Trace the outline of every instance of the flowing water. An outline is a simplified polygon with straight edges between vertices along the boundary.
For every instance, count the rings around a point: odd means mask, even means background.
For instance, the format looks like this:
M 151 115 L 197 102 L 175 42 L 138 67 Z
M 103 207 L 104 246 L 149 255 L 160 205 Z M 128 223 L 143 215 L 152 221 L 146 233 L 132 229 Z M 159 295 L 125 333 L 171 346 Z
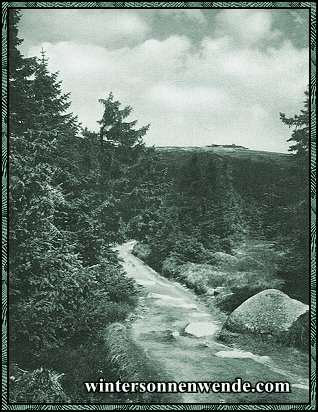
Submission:
M 295 362 L 289 358 L 289 352 L 282 349 L 278 350 L 273 358 L 265 354 L 256 354 L 224 345 L 216 340 L 215 335 L 222 326 L 209 312 L 207 307 L 198 298 L 193 292 L 177 283 L 163 277 L 130 253 L 135 242 L 128 242 L 117 247 L 118 252 L 128 276 L 132 277 L 140 286 L 141 292 L 140 302 L 136 319 L 132 322 L 131 329 L 133 339 L 143 350 L 148 358 L 160 366 L 170 377 L 170 381 L 183 382 L 193 381 L 198 382 L 233 381 L 238 377 L 253 384 L 260 381 L 265 382 L 269 381 L 274 382 L 282 381 L 289 382 L 291 386 L 291 393 L 188 393 L 182 394 L 183 403 L 296 403 L 308 403 L 309 399 L 308 376 L 308 362 L 301 361 Z

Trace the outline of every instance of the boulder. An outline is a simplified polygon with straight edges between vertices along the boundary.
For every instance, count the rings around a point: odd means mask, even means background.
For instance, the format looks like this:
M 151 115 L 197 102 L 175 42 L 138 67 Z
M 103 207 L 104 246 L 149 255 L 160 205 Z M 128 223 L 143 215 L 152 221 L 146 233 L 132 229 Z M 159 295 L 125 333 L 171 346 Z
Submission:
M 268 289 L 258 293 L 245 301 L 230 314 L 222 328 L 222 332 L 241 333 L 248 333 L 257 334 L 270 337 L 282 342 L 288 340 L 296 342 L 295 334 L 300 329 L 298 326 L 301 319 L 308 316 L 309 306 L 301 302 L 291 298 L 280 290 L 272 289 Z M 301 333 L 305 333 L 302 329 Z

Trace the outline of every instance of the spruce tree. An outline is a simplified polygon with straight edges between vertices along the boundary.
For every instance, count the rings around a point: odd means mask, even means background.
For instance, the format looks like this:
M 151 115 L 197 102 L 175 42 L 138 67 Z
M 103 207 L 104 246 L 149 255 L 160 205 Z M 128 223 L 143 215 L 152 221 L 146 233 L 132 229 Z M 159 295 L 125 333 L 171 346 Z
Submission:
M 10 22 L 10 45 L 13 57 L 9 62 L 10 76 L 9 80 L 10 172 L 10 196 L 9 200 L 10 222 L 9 230 L 10 262 L 9 284 L 10 302 L 10 322 L 9 327 L 11 359 L 28 366 L 28 361 L 42 367 L 42 353 L 62 346 L 67 342 L 94 336 L 109 322 L 124 318 L 134 300 L 134 289 L 132 284 L 124 275 L 113 255 L 101 262 L 98 268 L 85 268 L 79 252 L 80 241 L 77 231 L 79 225 L 72 227 L 73 211 L 78 211 L 78 219 L 87 220 L 86 210 L 95 205 L 87 203 L 84 212 L 78 205 L 82 200 L 81 186 L 85 183 L 78 171 L 81 164 L 81 154 L 84 140 L 77 137 L 78 127 L 75 116 L 67 112 L 70 104 L 68 94 L 63 94 L 56 74 L 51 74 L 48 70 L 45 54 L 39 59 L 25 59 L 17 49 L 21 42 L 17 36 L 18 13 L 13 13 Z M 126 296 L 128 305 L 122 307 L 117 301 L 119 294 Z M 98 209 L 94 208 L 93 216 L 99 223 Z M 93 219 L 88 221 L 93 233 L 95 228 Z M 101 235 L 96 229 L 95 238 Z M 86 244 L 89 252 L 92 245 Z
M 310 253 L 309 234 L 310 227 L 309 218 L 309 147 L 310 143 L 309 134 L 310 117 L 309 102 L 309 93 L 306 89 L 305 94 L 304 108 L 300 110 L 300 113 L 288 118 L 284 114 L 280 113 L 281 120 L 288 126 L 293 128 L 292 134 L 288 141 L 293 143 L 288 150 L 293 153 L 290 162 L 290 173 L 283 187 L 289 187 L 289 197 L 285 196 L 286 201 L 279 209 L 281 216 L 282 223 L 278 237 L 280 247 L 284 250 L 279 269 L 279 274 L 285 281 L 285 286 L 286 292 L 298 299 L 308 303 L 309 297 L 309 257 Z M 282 195 L 280 194 L 278 198 L 279 202 Z
M 13 11 L 10 17 L 10 47 L 12 51 L 9 62 L 9 85 L 10 175 L 10 196 L 9 200 L 10 220 L 9 232 L 10 260 L 9 288 L 10 292 L 10 347 L 15 354 L 20 353 L 22 357 L 29 353 L 34 353 L 38 350 L 58 346 L 72 329 L 70 311 L 65 308 L 74 297 L 75 290 L 80 291 L 77 275 L 81 265 L 56 222 L 57 215 L 66 202 L 65 194 L 56 183 L 56 175 L 59 171 L 59 166 L 55 160 L 62 114 L 65 108 L 63 98 L 60 99 L 55 76 L 48 73 L 45 62 L 34 59 L 25 59 L 17 48 L 22 41 L 17 37 L 18 12 Z
M 309 146 L 310 143 L 309 138 L 309 125 L 310 121 L 309 100 L 309 93 L 306 89 L 305 94 L 304 108 L 300 110 L 300 114 L 297 114 L 292 117 L 286 117 L 285 113 L 280 113 L 280 117 L 283 123 L 287 124 L 291 129 L 293 126 L 293 131 L 291 137 L 287 141 L 293 143 L 288 150 L 295 153 L 299 156 L 308 156 Z

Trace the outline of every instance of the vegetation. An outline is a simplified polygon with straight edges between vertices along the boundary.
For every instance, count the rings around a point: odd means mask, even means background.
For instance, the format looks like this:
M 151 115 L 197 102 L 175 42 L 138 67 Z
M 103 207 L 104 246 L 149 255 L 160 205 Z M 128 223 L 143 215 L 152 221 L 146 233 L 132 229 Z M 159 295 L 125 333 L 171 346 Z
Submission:
M 60 382 L 59 382 L 62 376 L 53 371 L 41 368 L 31 371 L 27 371 L 20 368 L 16 365 L 12 365 L 10 372 L 11 401 L 15 403 L 22 403 L 26 402 L 31 403 L 52 403 L 65 402 L 69 401 L 61 386 Z
M 309 103 L 309 92 L 306 90 L 305 95 L 304 107 L 299 114 L 289 119 L 281 112 L 281 118 L 284 123 L 293 128 L 292 137 L 288 140 L 294 143 L 290 148 L 290 151 L 295 152 L 292 159 L 292 165 L 291 169 L 292 177 L 284 181 L 285 189 L 294 194 L 287 204 L 281 204 L 279 208 L 281 212 L 284 224 L 279 225 L 280 233 L 275 233 L 278 240 L 278 248 L 282 253 L 282 257 L 278 271 L 279 275 L 285 280 L 287 293 L 291 294 L 295 297 L 307 303 L 309 302 L 309 269 L 310 265 L 309 218 L 309 147 L 310 143 L 309 134 L 309 124 L 310 120 Z M 281 196 L 285 196 L 284 192 Z
M 135 382 L 170 382 L 172 379 L 161 367 L 150 360 L 145 353 L 141 352 L 139 347 L 134 343 L 127 328 L 122 324 L 118 323 L 114 323 L 107 328 L 105 332 L 105 339 L 110 366 L 115 371 L 117 378 L 124 382 L 130 381 Z M 181 398 L 180 394 L 144 393 L 127 393 L 121 401 L 128 402 L 162 403 L 173 402 L 181 402 Z
M 33 392 L 32 382 L 45 379 L 55 392 L 46 397 L 53 400 L 58 386 L 55 375 L 68 375 L 60 381 L 68 399 L 82 400 L 85 394 L 78 394 L 73 383 L 82 388 L 82 375 L 76 376 L 71 372 L 75 362 L 81 364 L 87 378 L 92 375 L 86 369 L 100 362 L 100 350 L 94 349 L 105 327 L 110 323 L 124 320 L 137 303 L 137 291 L 132 280 L 126 277 L 111 246 L 113 242 L 122 240 L 125 223 L 131 218 L 129 204 L 131 194 L 124 187 L 135 189 L 141 183 L 137 178 L 134 186 L 127 181 L 130 174 L 140 175 L 143 165 L 142 158 L 148 156 L 141 139 L 148 128 L 134 129 L 135 122 L 125 123 L 124 119 L 131 112 L 130 108 L 120 109 L 120 102 L 114 101 L 112 95 L 103 101 L 104 113 L 99 134 L 81 129 L 75 116 L 68 112 L 70 103 L 68 94 L 63 94 L 57 73 L 49 73 L 44 51 L 41 59 L 25 59 L 17 49 L 20 42 L 17 30 L 19 14 L 16 10 L 10 10 L 10 76 L 9 81 L 10 103 L 10 226 L 9 329 L 11 370 L 14 364 L 25 372 L 14 381 L 13 400 L 34 400 L 46 395 Z M 28 383 L 30 391 L 27 396 L 24 387 Z M 83 356 L 83 343 L 86 348 Z M 57 359 L 64 359 L 63 364 Z
M 256 293 L 267 288 L 279 288 L 292 297 L 308 303 L 309 287 L 309 216 L 307 204 L 308 194 L 308 175 L 304 166 L 305 149 L 296 155 L 271 154 L 261 155 L 251 151 L 231 152 L 217 151 L 217 149 L 197 148 L 189 150 L 159 150 L 160 162 L 167 167 L 166 175 L 170 184 L 161 197 L 163 201 L 159 210 L 154 232 L 143 238 L 141 244 L 135 246 L 134 253 L 166 276 L 175 278 L 191 287 L 198 293 L 211 293 L 210 288 L 225 287 L 215 301 L 222 309 L 228 312 L 234 309 L 246 299 Z
M 286 117 L 285 113 L 280 113 L 280 117 L 283 122 L 290 127 L 294 127 L 291 137 L 287 140 L 294 143 L 290 146 L 289 151 L 294 152 L 298 156 L 304 156 L 308 159 L 310 139 L 309 141 L 309 130 L 310 118 L 309 105 L 310 107 L 309 98 L 309 91 L 306 89 L 305 94 L 304 108 L 300 112 L 300 114 L 297 114 L 290 118 Z
M 9 311 L 11 402 L 53 402 L 96 401 L 96 395 L 85 393 L 82 381 L 95 380 L 102 371 L 107 371 L 109 380 L 122 376 L 133 378 L 135 371 L 143 371 L 143 381 L 159 375 L 138 352 L 127 336 L 111 324 L 124 321 L 137 304 L 137 290 L 132 280 L 126 276 L 112 247 L 116 243 L 131 238 L 139 240 L 134 252 L 157 270 L 195 289 L 197 293 L 212 297 L 224 311 L 229 312 L 253 294 L 270 287 L 280 288 L 303 302 L 308 301 L 308 213 L 307 200 L 308 176 L 304 161 L 308 155 L 308 99 L 301 114 L 290 119 L 282 114 L 281 118 L 287 125 L 296 127 L 292 135 L 294 156 L 256 155 L 251 151 L 241 150 L 225 155 L 213 148 L 208 151 L 162 151 L 144 147 L 143 138 L 150 125 L 136 129 L 136 121 L 128 121 L 132 107 L 122 107 L 112 94 L 100 101 L 104 110 L 98 133 L 82 128 L 73 114 L 69 112 L 69 95 L 62 92 L 58 74 L 49 72 L 45 51 L 39 59 L 22 57 L 18 47 L 21 43 L 17 28 L 20 13 L 12 9 L 9 13 L 10 44 L 9 109 L 10 144 Z M 132 356 L 130 373 L 118 360 L 119 353 L 127 358 Z

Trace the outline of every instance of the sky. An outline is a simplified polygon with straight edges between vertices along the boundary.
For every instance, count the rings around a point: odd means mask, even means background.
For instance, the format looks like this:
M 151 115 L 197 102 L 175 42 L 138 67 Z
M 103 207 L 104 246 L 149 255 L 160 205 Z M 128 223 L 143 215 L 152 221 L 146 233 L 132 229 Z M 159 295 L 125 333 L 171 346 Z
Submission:
M 280 121 L 279 113 L 283 112 L 290 116 L 299 112 L 303 106 L 304 92 L 309 82 L 308 10 L 292 9 L 198 9 L 23 9 L 19 27 L 19 37 L 24 40 L 20 48 L 25 57 L 39 56 L 43 47 L 49 60 L 48 67 L 51 72 L 59 71 L 59 78 L 62 82 L 64 92 L 71 92 L 72 110 L 84 127 L 97 131 L 103 108 L 97 99 L 106 99 L 111 91 L 124 107 L 128 105 L 133 109 L 129 120 L 138 120 L 137 126 L 141 127 L 150 123 L 150 128 L 144 139 L 147 146 L 203 146 L 213 144 L 235 144 L 258 150 L 286 152 L 290 144 L 286 142 L 292 131 Z

